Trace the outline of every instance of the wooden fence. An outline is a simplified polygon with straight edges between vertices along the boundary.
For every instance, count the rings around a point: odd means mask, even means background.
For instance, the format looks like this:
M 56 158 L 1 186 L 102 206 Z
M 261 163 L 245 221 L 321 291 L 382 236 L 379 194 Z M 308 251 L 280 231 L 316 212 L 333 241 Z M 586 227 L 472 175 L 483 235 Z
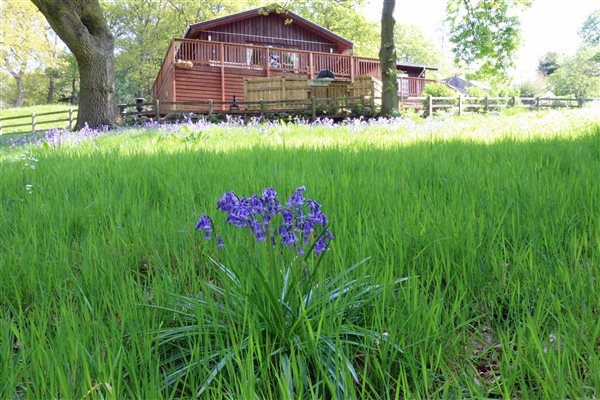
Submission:
M 0 118 L 0 135 L 3 135 L 5 129 L 7 134 L 17 134 L 34 132 L 38 130 L 46 130 L 52 128 L 47 126 L 51 124 L 56 126 L 57 123 L 68 122 L 68 125 L 64 126 L 68 129 L 73 129 L 78 109 L 70 108 L 68 110 L 54 111 L 50 112 L 25 114 L 16 116 L 12 116 Z M 58 119 L 46 119 L 40 120 L 39 117 L 54 116 L 56 115 Z M 13 128 L 23 128 L 16 131 Z M 5 121 L 11 121 L 6 125 Z M 27 122 L 23 122 L 23 120 L 27 120 Z M 29 128 L 31 129 L 25 129 L 25 127 Z
M 430 96 L 424 97 L 412 98 L 416 101 L 420 101 L 425 109 L 427 115 L 432 115 L 439 110 L 445 110 L 460 115 L 471 112 L 481 113 L 496 112 L 503 109 L 512 108 L 521 108 L 533 110 L 568 108 L 581 108 L 586 103 L 600 101 L 600 99 L 586 98 L 587 99 L 577 98 L 539 97 L 474 97 L 459 96 L 457 97 L 435 97 Z
M 278 108 L 283 109 L 289 108 L 287 100 L 307 100 L 311 98 L 322 99 L 343 98 L 354 97 L 359 98 L 363 96 L 372 99 L 381 97 L 381 81 L 371 76 L 356 76 L 354 82 L 347 80 L 330 80 L 324 79 L 310 80 L 305 76 L 279 76 L 271 77 L 248 78 L 244 79 L 244 104 L 262 101 L 279 101 Z
M 137 104 L 127 104 L 119 105 L 119 115 L 124 124 L 146 117 L 159 122 L 176 120 L 191 114 L 196 117 L 216 117 L 228 115 L 235 115 L 247 117 L 258 116 L 271 118 L 286 116 L 303 116 L 314 119 L 318 117 L 350 117 L 363 115 L 367 113 L 375 114 L 374 103 L 381 99 L 374 99 L 367 96 L 355 96 L 351 97 L 293 99 L 283 100 L 287 108 L 281 109 L 282 100 L 267 100 L 236 102 L 208 101 L 193 101 L 161 102 L 157 100 L 151 103 Z M 136 107 L 136 111 L 127 111 L 132 107 Z
M 151 103 L 119 105 L 120 124 L 125 124 L 139 122 L 145 119 L 152 119 L 159 122 L 175 121 L 191 114 L 195 117 L 223 117 L 227 115 L 236 115 L 245 117 L 260 116 L 270 118 L 292 116 L 302 116 L 313 119 L 321 117 L 334 117 L 339 118 L 375 115 L 381 99 L 377 97 L 363 95 L 359 96 L 326 98 L 285 99 L 286 108 L 282 109 L 282 100 L 249 101 L 236 103 L 217 101 L 199 101 L 161 102 L 157 100 Z M 410 102 L 403 103 L 403 108 L 418 108 L 424 110 L 426 116 L 431 115 L 440 110 L 456 114 L 496 112 L 508 108 L 521 108 L 534 110 L 583 107 L 587 102 L 600 102 L 600 99 L 589 99 L 526 97 L 430 97 L 409 97 Z M 31 129 L 10 132 L 7 134 L 20 134 L 49 129 L 46 125 L 68 122 L 67 129 L 73 129 L 77 109 L 71 108 L 67 110 L 29 114 L 0 118 L 0 136 L 6 130 L 26 127 Z M 68 117 L 49 120 L 38 120 L 38 117 L 61 115 Z M 28 122 L 12 123 L 24 119 Z M 136 111 L 129 111 L 132 107 Z M 9 125 L 4 123 L 10 121 Z

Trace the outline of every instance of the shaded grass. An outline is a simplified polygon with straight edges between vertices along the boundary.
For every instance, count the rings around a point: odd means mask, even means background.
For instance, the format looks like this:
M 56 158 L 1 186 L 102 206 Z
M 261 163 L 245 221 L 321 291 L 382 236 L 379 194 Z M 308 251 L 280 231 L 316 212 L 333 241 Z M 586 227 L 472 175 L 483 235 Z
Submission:
M 383 398 L 426 397 L 510 397 L 579 398 L 596 394 L 600 383 L 598 299 L 600 246 L 600 130 L 597 125 L 584 132 L 565 130 L 564 138 L 518 142 L 506 139 L 487 145 L 457 141 L 416 143 L 409 146 L 370 147 L 361 143 L 340 143 L 318 149 L 257 145 L 217 152 L 175 144 L 175 148 L 144 150 L 148 143 L 143 137 L 96 148 L 33 150 L 35 170 L 7 156 L 0 164 L 0 308 L 0 397 L 82 397 L 93 387 L 93 396 L 155 398 L 162 380 L 149 331 L 158 327 L 164 316 L 143 305 L 166 305 L 169 293 L 197 295 L 211 276 L 208 254 L 227 264 L 246 262 L 256 247 L 240 238 L 220 253 L 192 230 L 199 214 L 214 210 L 214 202 L 224 190 L 250 194 L 270 185 L 287 194 L 302 183 L 323 205 L 337 237 L 321 268 L 330 276 L 371 255 L 365 269 L 384 280 L 404 276 L 413 277 L 397 295 L 384 295 L 372 314 L 372 325 L 399 342 L 404 351 L 399 368 L 381 365 L 391 376 L 387 382 L 375 382 L 376 388 L 359 388 L 362 397 L 374 396 L 376 389 Z M 208 396 L 249 397 L 256 384 L 252 361 L 239 354 L 246 366 L 235 381 L 218 381 Z M 394 312 L 382 312 L 391 301 Z M 268 397 L 281 397 L 275 389 Z M 307 143 L 316 138 L 308 132 Z M 31 195 L 24 187 L 32 184 Z

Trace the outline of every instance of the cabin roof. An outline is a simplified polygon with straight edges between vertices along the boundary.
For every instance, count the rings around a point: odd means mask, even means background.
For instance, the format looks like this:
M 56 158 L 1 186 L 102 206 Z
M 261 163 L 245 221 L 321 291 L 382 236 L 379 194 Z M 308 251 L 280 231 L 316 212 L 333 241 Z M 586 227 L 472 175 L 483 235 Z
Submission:
M 272 13 L 284 19 L 291 19 L 296 24 L 334 42 L 342 49 L 353 48 L 354 43 L 334 33 L 329 30 L 314 23 L 284 8 L 278 6 L 275 11 L 268 10 L 268 7 L 261 7 L 246 11 L 214 19 L 193 24 L 188 27 L 183 37 L 188 38 L 192 37 L 197 32 L 230 23 L 259 16 L 268 15 Z
M 404 62 L 400 62 L 396 64 L 397 68 L 401 69 L 402 67 L 415 68 L 419 68 L 429 70 L 438 70 L 439 68 L 434 66 L 430 66 L 418 64 Z

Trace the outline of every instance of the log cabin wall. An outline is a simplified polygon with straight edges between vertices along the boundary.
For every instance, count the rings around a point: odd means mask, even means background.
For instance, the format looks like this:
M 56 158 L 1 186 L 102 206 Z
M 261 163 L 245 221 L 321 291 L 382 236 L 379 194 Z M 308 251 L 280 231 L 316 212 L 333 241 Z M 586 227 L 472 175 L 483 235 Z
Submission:
M 192 39 L 210 40 L 220 42 L 269 46 L 319 52 L 340 54 L 340 50 L 337 44 L 314 32 L 293 22 L 285 25 L 286 17 L 271 13 L 267 16 L 261 15 L 233 22 L 204 30 L 197 33 Z
M 263 70 L 256 70 L 233 68 L 224 68 L 222 71 L 220 67 L 196 65 L 191 69 L 175 69 L 176 95 L 176 100 L 166 99 L 163 101 L 223 101 L 232 102 L 235 95 L 237 101 L 244 101 L 244 78 L 248 78 L 265 77 L 267 73 Z M 278 71 L 271 74 L 271 76 L 281 76 L 288 74 Z M 197 106 L 198 110 L 205 110 L 207 106 Z M 223 72 L 223 85 L 221 78 Z M 298 76 L 298 74 L 289 74 L 291 75 Z

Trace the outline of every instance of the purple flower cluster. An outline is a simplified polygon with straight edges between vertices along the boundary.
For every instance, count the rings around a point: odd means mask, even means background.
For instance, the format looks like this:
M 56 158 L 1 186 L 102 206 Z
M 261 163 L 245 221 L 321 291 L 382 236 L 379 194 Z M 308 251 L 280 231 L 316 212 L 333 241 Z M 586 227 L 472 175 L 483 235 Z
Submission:
M 85 140 L 110 135 L 118 135 L 136 133 L 138 128 L 163 134 L 165 139 L 171 140 L 191 132 L 202 132 L 210 134 L 211 130 L 245 128 L 244 132 L 257 132 L 262 134 L 279 133 L 292 126 L 309 126 L 335 130 L 349 130 L 353 133 L 375 133 L 377 128 L 382 128 L 387 132 L 393 132 L 396 127 L 404 128 L 416 134 L 423 132 L 429 134 L 433 131 L 445 129 L 446 125 L 445 121 L 434 118 L 429 118 L 421 125 L 408 118 L 347 118 L 338 122 L 330 118 L 318 118 L 314 121 L 301 117 L 294 117 L 287 120 L 269 120 L 262 117 L 253 117 L 246 120 L 240 116 L 231 116 L 227 115 L 225 121 L 215 123 L 201 115 L 189 114 L 179 121 L 164 123 L 159 123 L 151 119 L 138 122 L 133 127 L 125 127 L 110 129 L 106 125 L 96 130 L 87 126 L 75 132 L 64 129 L 54 128 L 34 133 L 22 135 L 11 135 L 7 137 L 0 138 L 0 146 L 15 147 L 23 147 L 31 145 L 47 145 L 55 147 L 65 143 L 77 144 Z
M 269 239 L 274 247 L 278 241 L 288 247 L 295 247 L 299 254 L 305 254 L 307 248 L 311 247 L 311 239 L 317 239 L 314 243 L 314 253 L 319 254 L 329 249 L 329 242 L 335 237 L 328 229 L 328 217 L 322 212 L 320 203 L 310 199 L 305 200 L 304 195 L 305 187 L 301 186 L 295 190 L 283 207 L 274 188 L 265 188 L 261 196 L 255 194 L 250 197 L 239 197 L 233 192 L 225 192 L 217 203 L 217 208 L 227 214 L 226 222 L 242 229 L 248 228 L 257 242 L 264 242 Z M 196 230 L 203 231 L 205 240 L 211 240 L 211 234 L 214 230 L 214 226 L 210 217 L 202 214 L 196 226 Z M 217 233 L 219 248 L 223 246 L 222 238 Z

